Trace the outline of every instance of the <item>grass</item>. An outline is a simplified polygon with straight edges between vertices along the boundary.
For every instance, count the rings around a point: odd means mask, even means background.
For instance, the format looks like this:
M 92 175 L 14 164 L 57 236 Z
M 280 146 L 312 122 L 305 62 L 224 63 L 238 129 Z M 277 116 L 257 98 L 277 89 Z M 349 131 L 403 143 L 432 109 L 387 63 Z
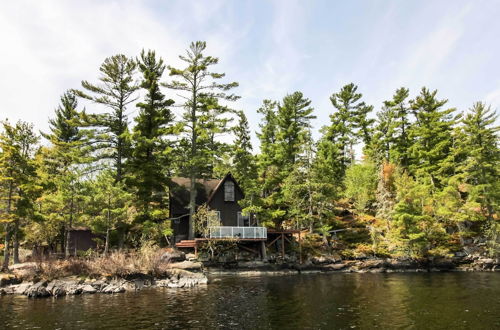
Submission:
M 17 275 L 25 280 L 32 280 L 39 279 L 50 280 L 72 276 L 97 278 L 106 277 L 117 277 L 121 278 L 133 275 L 144 274 L 160 277 L 166 275 L 168 270 L 168 262 L 161 259 L 163 252 L 162 250 L 150 245 L 145 245 L 140 250 L 132 252 L 113 252 L 106 256 L 82 257 L 76 257 L 63 260 L 50 260 L 38 261 L 35 265 L 30 268 L 19 270 Z

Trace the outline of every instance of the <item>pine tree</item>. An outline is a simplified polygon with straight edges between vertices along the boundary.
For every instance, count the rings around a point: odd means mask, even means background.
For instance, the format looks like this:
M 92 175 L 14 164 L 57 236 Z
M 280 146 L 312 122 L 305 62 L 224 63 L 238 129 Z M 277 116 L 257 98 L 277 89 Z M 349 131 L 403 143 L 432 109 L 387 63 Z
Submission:
M 40 190 L 36 178 L 36 169 L 34 159 L 34 153 L 39 139 L 33 131 L 33 125 L 20 121 L 14 126 L 7 121 L 2 122 L 3 127 L 3 131 L 0 135 L 0 201 L 3 207 L 0 216 L 0 222 L 4 224 L 6 234 L 5 239 L 3 271 L 8 269 L 10 258 L 10 251 L 9 249 L 12 238 L 13 248 L 13 259 L 14 263 L 19 263 L 19 242 L 22 231 L 23 222 L 29 221 L 33 216 L 34 210 L 33 204 Z
M 135 190 L 139 221 L 156 220 L 168 217 L 165 213 L 167 209 L 167 195 L 168 173 L 171 163 L 171 144 L 167 137 L 173 133 L 173 115 L 169 108 L 173 104 L 173 100 L 167 99 L 160 90 L 160 80 L 165 69 L 162 58 L 157 58 L 155 52 L 151 50 L 147 52 L 143 50 L 138 61 L 139 70 L 143 76 L 140 86 L 146 93 L 144 101 L 137 104 L 139 110 L 131 138 L 132 144 L 132 152 L 128 164 L 127 184 Z
M 454 121 L 451 114 L 455 109 L 442 109 L 448 100 L 438 100 L 436 97 L 437 91 L 430 92 L 427 88 L 422 88 L 420 95 L 415 98 L 411 103 L 411 110 L 416 119 L 416 123 L 410 127 L 409 136 L 412 141 L 412 145 L 407 149 L 410 155 L 409 164 L 409 173 L 420 178 L 427 178 L 434 187 L 441 188 L 447 176 L 453 174 L 453 155 L 451 151 L 452 145 L 452 128 Z
M 276 137 L 276 152 L 275 156 L 282 172 L 286 178 L 288 173 L 293 167 L 300 153 L 302 145 L 305 141 L 311 128 L 311 120 L 316 118 L 312 113 L 314 108 L 310 107 L 311 101 L 303 96 L 302 92 L 295 92 L 292 94 L 286 95 L 278 106 L 276 117 L 277 136 Z
M 170 74 L 178 79 L 163 85 L 170 89 L 184 92 L 185 101 L 183 105 L 184 111 L 182 118 L 184 136 L 180 142 L 181 153 L 188 157 L 183 160 L 183 172 L 187 174 L 190 179 L 189 224 L 189 239 L 194 238 L 193 216 L 196 211 L 196 191 L 195 187 L 196 179 L 203 176 L 206 164 L 213 164 L 213 152 L 207 148 L 206 140 L 215 137 L 212 133 L 215 129 L 220 130 L 221 126 L 217 124 L 216 117 L 221 118 L 231 110 L 219 104 L 219 100 L 233 101 L 238 99 L 237 95 L 226 93 L 239 85 L 235 82 L 224 84 L 217 81 L 226 75 L 209 71 L 210 67 L 218 63 L 218 58 L 203 55 L 207 43 L 200 41 L 192 42 L 185 56 L 178 57 L 186 63 L 186 67 L 180 70 L 169 66 Z
M 77 99 L 74 93 L 68 91 L 61 96 L 61 103 L 55 111 L 55 117 L 49 120 L 50 132 L 41 134 L 51 143 L 51 146 L 42 148 L 39 153 L 39 175 L 44 189 L 42 198 L 44 211 L 42 215 L 45 221 L 54 225 L 58 223 L 64 225 L 64 249 L 66 257 L 70 257 L 69 242 L 69 232 L 76 218 L 77 208 L 77 201 L 81 200 L 80 176 L 83 176 L 90 161 L 89 156 L 90 149 L 83 131 L 78 128 L 81 113 L 77 110 L 78 104 Z
M 93 191 L 91 205 L 96 215 L 92 220 L 93 227 L 99 231 L 103 230 L 105 234 L 104 251 L 105 255 L 109 253 L 110 245 L 110 234 L 116 229 L 118 224 L 126 222 L 129 216 L 128 211 L 131 205 L 132 198 L 132 194 L 127 191 L 124 182 L 115 182 L 113 173 L 110 171 L 102 171 L 93 184 Z
M 407 168 L 408 164 L 408 149 L 411 144 L 408 134 L 410 127 L 410 109 L 407 103 L 407 99 L 409 95 L 409 90 L 405 88 L 399 88 L 394 94 L 392 100 L 385 101 L 382 110 L 377 113 L 377 124 L 374 131 L 370 146 L 370 157 L 378 163 L 389 162 Z
M 261 147 L 266 154 L 259 159 L 260 175 L 265 174 L 259 179 L 263 181 L 262 189 L 261 213 L 265 218 L 273 221 L 275 226 L 281 226 L 286 217 L 289 208 L 282 187 L 289 176 L 293 174 L 299 160 L 305 151 L 304 147 L 310 140 L 311 120 L 316 117 L 312 115 L 313 109 L 310 105 L 310 101 L 299 91 L 284 97 L 282 102 L 278 104 L 275 112 L 273 102 L 265 102 L 260 111 L 265 115 L 261 133 L 259 137 L 264 143 Z
M 100 66 L 101 75 L 99 84 L 93 84 L 87 81 L 82 81 L 82 86 L 85 91 L 73 90 L 76 95 L 82 98 L 87 99 L 104 106 L 110 110 L 108 113 L 100 114 L 90 114 L 82 113 L 81 125 L 87 128 L 86 132 L 88 133 L 91 143 L 98 152 L 97 159 L 112 160 L 116 171 L 115 179 L 117 182 L 122 180 L 123 176 L 123 165 L 129 149 L 128 140 L 128 120 L 126 110 L 127 106 L 136 100 L 135 93 L 139 87 L 133 78 L 137 68 L 137 64 L 134 60 L 123 55 L 116 55 L 105 59 L 104 63 Z
M 239 118 L 239 122 L 234 128 L 235 140 L 233 146 L 233 169 L 232 173 L 240 185 L 247 196 L 251 198 L 249 195 L 253 194 L 257 177 L 257 171 L 255 158 L 252 152 L 252 146 L 248 121 L 243 111 L 238 112 Z
M 257 136 L 260 142 L 260 153 L 257 157 L 258 179 L 258 184 L 261 188 L 261 196 L 266 197 L 276 188 L 275 179 L 276 168 L 277 168 L 275 153 L 276 147 L 277 131 L 276 114 L 277 102 L 269 100 L 264 100 L 262 106 L 256 111 L 263 116 L 261 123 L 259 124 L 260 132 L 257 132 Z
M 456 170 L 461 182 L 465 185 L 467 195 L 466 206 L 471 204 L 477 209 L 481 209 L 481 213 L 487 221 L 484 234 L 489 238 L 488 242 L 490 253 L 494 256 L 500 254 L 500 225 L 495 220 L 498 216 L 500 193 L 499 171 L 500 165 L 500 152 L 498 144 L 498 135 L 499 127 L 495 125 L 497 117 L 495 112 L 483 103 L 477 102 L 465 115 L 461 121 L 456 147 L 461 154 L 465 156 Z
M 384 102 L 385 106 L 391 109 L 393 114 L 390 118 L 389 132 L 392 144 L 389 156 L 389 161 L 392 163 L 398 164 L 404 168 L 408 167 L 408 148 L 410 147 L 411 143 L 408 132 L 411 126 L 410 119 L 410 108 L 407 102 L 407 98 L 409 97 L 409 90 L 405 88 L 399 88 L 395 93 L 392 100 Z
M 363 94 L 357 92 L 357 86 L 351 83 L 342 87 L 339 93 L 334 93 L 330 98 L 332 104 L 337 111 L 330 115 L 331 122 L 330 126 L 322 128 L 323 136 L 318 147 L 318 153 L 323 158 L 318 160 L 324 165 L 330 167 L 329 172 L 339 173 L 335 176 L 343 180 L 347 167 L 354 162 L 355 157 L 354 150 L 354 146 L 360 142 L 364 142 L 365 146 L 369 146 L 371 139 L 371 127 L 373 123 L 373 119 L 366 118 L 368 114 L 374 107 L 366 105 L 361 99 Z

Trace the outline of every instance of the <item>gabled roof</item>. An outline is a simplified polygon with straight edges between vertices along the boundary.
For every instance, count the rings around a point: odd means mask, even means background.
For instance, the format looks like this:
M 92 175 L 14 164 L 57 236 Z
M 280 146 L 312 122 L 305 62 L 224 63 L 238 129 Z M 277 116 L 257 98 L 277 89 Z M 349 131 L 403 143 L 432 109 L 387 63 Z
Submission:
M 218 179 L 197 179 L 196 182 L 204 187 L 207 196 L 211 195 L 213 191 L 215 191 L 219 184 L 222 180 Z M 180 177 L 175 177 L 171 179 L 172 182 L 177 185 L 185 188 L 189 190 L 190 186 L 190 178 Z
M 230 178 L 235 182 L 235 186 L 244 194 L 243 190 L 241 188 L 236 180 L 231 173 L 227 173 L 222 179 L 197 179 L 196 182 L 199 190 L 200 186 L 202 186 L 206 194 L 207 198 L 207 203 L 209 203 L 218 190 L 222 187 L 225 181 Z M 175 177 L 170 180 L 175 186 L 185 188 L 182 190 L 189 190 L 190 186 L 190 178 L 180 177 Z M 171 194 L 175 196 L 179 191 L 172 188 Z

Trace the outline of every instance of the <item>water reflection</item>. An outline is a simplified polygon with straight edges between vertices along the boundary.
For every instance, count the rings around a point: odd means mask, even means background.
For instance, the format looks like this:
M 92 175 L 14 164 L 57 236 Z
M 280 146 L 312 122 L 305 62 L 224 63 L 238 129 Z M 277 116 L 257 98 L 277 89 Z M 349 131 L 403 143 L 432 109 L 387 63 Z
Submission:
M 185 290 L 173 289 L 161 289 L 114 295 L 90 295 L 34 300 L 18 296 L 0 297 L 0 328 L 93 329 L 111 328 L 130 329 L 148 328 L 169 329 L 181 328 L 266 329 L 341 329 L 405 328 L 426 329 L 464 328 L 485 329 L 500 328 L 500 275 L 493 273 L 437 273 L 433 274 L 317 274 L 276 277 L 257 277 L 251 278 L 225 277 L 205 287 Z

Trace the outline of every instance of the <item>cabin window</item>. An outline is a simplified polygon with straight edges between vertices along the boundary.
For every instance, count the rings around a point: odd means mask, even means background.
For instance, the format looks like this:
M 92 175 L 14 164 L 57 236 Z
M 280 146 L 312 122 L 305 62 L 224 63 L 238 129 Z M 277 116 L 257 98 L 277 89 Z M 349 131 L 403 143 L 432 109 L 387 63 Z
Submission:
M 224 184 L 224 201 L 229 202 L 234 202 L 235 200 L 235 187 L 234 182 L 230 181 L 226 181 Z

